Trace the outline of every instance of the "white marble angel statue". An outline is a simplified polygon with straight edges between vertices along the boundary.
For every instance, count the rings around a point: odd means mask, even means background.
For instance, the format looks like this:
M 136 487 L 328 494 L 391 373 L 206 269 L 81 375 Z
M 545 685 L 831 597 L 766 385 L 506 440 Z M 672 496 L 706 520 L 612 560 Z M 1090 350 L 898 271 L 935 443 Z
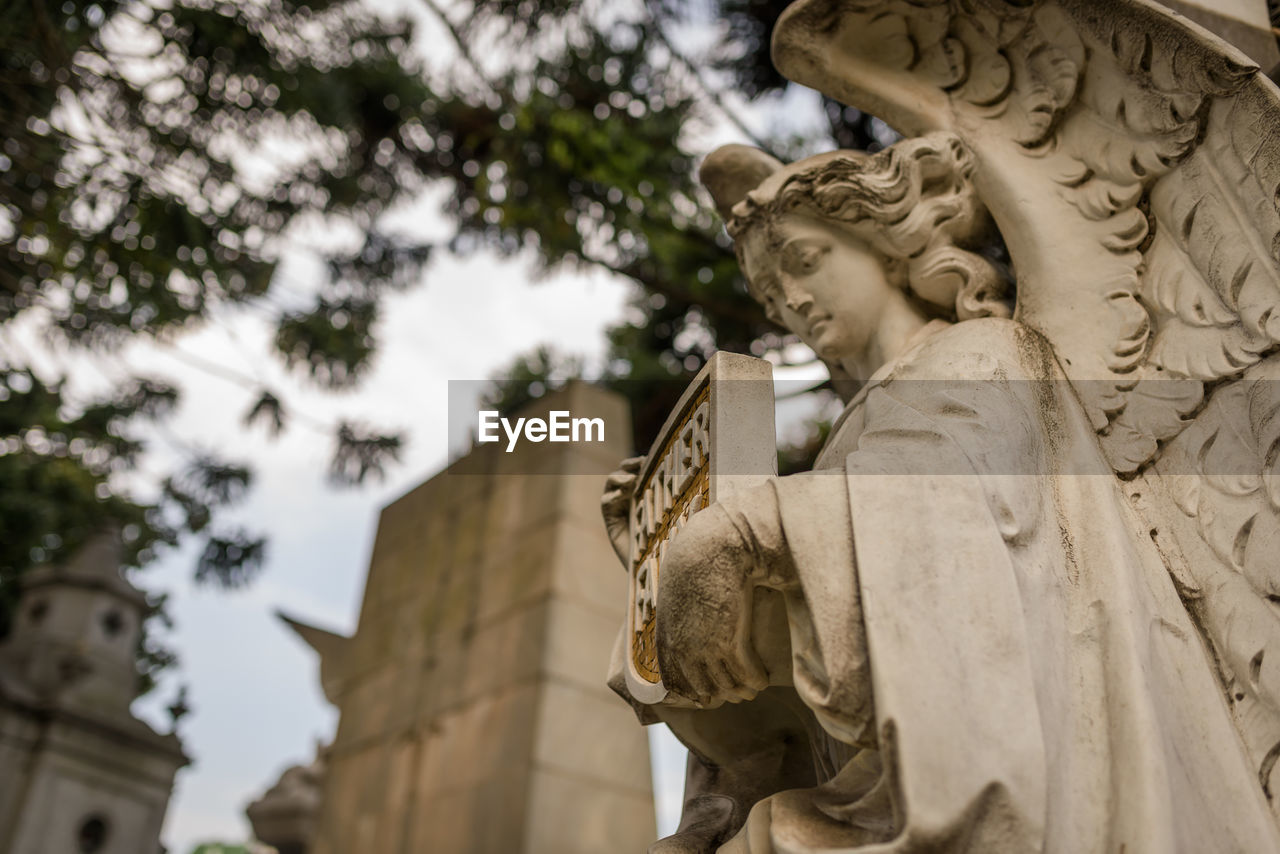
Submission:
M 1145 0 L 800 0 L 777 23 L 773 58 L 784 75 L 885 119 L 909 138 L 875 155 L 840 150 L 787 165 L 740 145 L 717 150 L 702 166 L 756 298 L 842 377 L 867 378 L 838 420 L 813 472 L 775 479 L 701 510 L 671 542 L 660 567 L 656 612 L 658 659 L 670 700 L 636 707 L 644 721 L 664 720 L 691 749 L 683 821 L 653 852 L 1102 852 L 1142 854 L 1280 851 L 1274 771 L 1280 751 L 1280 410 L 1280 92 L 1237 51 Z M 1008 245 L 1013 277 L 973 250 L 993 226 Z M 604 506 L 614 537 L 633 474 L 612 477 Z

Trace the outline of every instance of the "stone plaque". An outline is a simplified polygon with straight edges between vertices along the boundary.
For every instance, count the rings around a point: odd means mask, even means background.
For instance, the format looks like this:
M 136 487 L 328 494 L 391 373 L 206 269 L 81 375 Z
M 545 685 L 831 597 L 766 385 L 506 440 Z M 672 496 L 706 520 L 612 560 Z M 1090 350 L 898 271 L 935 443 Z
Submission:
M 772 366 L 766 360 L 725 352 L 716 353 L 693 380 L 672 411 L 641 466 L 631 507 L 629 606 L 627 620 L 628 651 L 626 677 L 632 696 L 644 703 L 658 703 L 666 696 L 657 659 L 656 636 L 656 601 L 663 554 L 669 541 L 693 514 L 726 495 L 776 475 L 776 452 Z

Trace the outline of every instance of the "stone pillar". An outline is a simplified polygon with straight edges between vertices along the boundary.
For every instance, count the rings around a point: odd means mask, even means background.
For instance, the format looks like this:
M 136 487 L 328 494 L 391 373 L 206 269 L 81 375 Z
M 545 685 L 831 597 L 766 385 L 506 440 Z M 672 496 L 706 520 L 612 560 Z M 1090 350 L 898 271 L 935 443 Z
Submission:
M 323 666 L 326 692 L 341 710 L 340 723 L 328 762 L 317 832 L 309 854 L 398 854 L 407 850 L 442 854 L 586 854 L 644 850 L 656 834 L 647 741 L 632 712 L 605 687 L 609 659 L 624 607 L 626 578 L 603 532 L 599 504 L 605 473 L 632 450 L 626 403 L 617 396 L 584 384 L 573 384 L 518 414 L 543 416 L 554 409 L 607 420 L 603 444 L 525 444 L 509 455 L 498 444 L 485 445 L 384 509 L 379 524 L 357 633 L 345 644 L 327 642 Z

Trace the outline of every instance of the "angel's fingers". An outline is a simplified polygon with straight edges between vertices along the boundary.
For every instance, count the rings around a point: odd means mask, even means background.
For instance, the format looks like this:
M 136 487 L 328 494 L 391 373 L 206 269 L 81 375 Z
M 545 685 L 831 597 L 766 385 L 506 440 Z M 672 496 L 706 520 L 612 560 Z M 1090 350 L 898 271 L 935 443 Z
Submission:
M 733 660 L 735 674 L 743 685 L 747 686 L 756 691 L 762 690 L 768 686 L 768 675 L 763 663 L 752 646 L 748 642 Z
M 636 474 L 627 472 L 615 471 L 606 478 L 605 487 L 606 491 L 611 490 L 620 490 L 633 487 L 636 479 Z
M 742 683 L 727 660 L 722 659 L 708 667 L 714 677 L 721 695 L 733 702 L 752 699 L 757 693 Z
M 623 460 L 619 465 L 619 470 L 623 472 L 634 473 L 638 472 L 645 458 L 644 456 L 635 456 Z
M 696 700 L 702 705 L 707 705 L 717 692 L 717 687 L 709 672 L 708 666 L 706 662 L 700 660 L 691 662 L 689 666 L 684 669 L 683 674 L 685 679 L 693 693 Z

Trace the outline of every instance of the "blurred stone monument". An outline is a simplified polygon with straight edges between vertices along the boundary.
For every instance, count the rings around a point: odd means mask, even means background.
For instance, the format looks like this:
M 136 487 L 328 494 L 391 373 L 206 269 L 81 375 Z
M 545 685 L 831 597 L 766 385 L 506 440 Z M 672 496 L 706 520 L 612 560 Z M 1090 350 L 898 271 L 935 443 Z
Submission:
M 326 751 L 321 795 L 308 812 L 310 782 L 293 768 L 248 811 L 259 838 L 285 851 L 330 854 L 418 851 L 436 854 L 580 854 L 645 850 L 655 828 L 647 737 L 604 685 L 617 626 L 624 609 L 626 576 L 611 569 L 613 550 L 599 525 L 599 491 L 612 462 L 632 449 L 626 402 L 610 392 L 575 383 L 532 404 L 517 415 L 546 417 L 554 409 L 605 420 L 602 442 L 522 443 L 508 454 L 505 442 L 479 445 L 466 457 L 382 510 L 357 631 L 350 639 L 289 619 L 290 625 L 320 654 L 323 691 L 342 714 L 334 742 Z
M 176 770 L 189 762 L 175 733 L 159 734 L 131 715 L 130 704 L 137 693 L 136 648 L 147 599 L 121 575 L 121 545 L 118 533 L 106 532 L 99 535 L 63 566 L 38 568 L 25 576 L 12 632 L 0 646 L 0 851 L 4 854 L 66 854 L 71 851 L 104 854 L 152 854 L 161 850 L 159 837 Z

